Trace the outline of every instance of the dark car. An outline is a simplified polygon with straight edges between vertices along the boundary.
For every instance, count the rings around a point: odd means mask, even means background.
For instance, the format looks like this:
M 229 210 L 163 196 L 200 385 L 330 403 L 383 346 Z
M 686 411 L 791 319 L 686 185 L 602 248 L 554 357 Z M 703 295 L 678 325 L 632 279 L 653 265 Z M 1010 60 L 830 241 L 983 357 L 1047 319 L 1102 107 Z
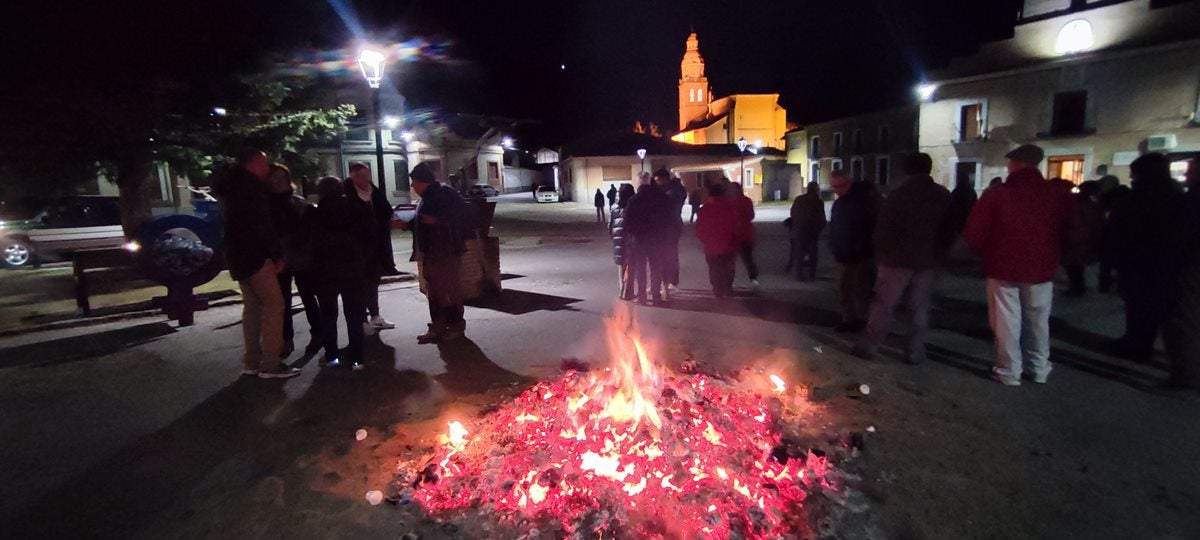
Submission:
M 121 224 L 118 197 L 81 195 L 62 197 L 45 206 L 30 217 L 14 211 L 0 222 L 0 263 L 9 268 L 28 266 L 36 257 L 45 260 L 60 257 L 62 249 L 53 241 L 41 242 L 35 245 L 30 238 L 30 231 L 63 230 L 64 236 L 86 237 L 98 244 L 112 244 L 119 245 L 124 242 L 120 229 Z
M 485 184 L 477 184 L 467 188 L 464 193 L 469 198 L 489 198 L 498 197 L 501 192 L 492 186 Z

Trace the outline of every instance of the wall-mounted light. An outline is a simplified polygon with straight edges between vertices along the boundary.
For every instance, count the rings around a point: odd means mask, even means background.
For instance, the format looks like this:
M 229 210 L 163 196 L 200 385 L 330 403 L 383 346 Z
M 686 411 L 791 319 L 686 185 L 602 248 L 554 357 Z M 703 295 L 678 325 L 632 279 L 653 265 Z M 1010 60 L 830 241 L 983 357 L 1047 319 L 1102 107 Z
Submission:
M 393 116 L 388 116 L 384 118 L 383 123 L 390 129 L 394 129 L 398 126 L 400 121 L 397 117 Z
M 925 101 L 931 100 L 937 89 L 937 85 L 932 83 L 922 83 L 916 87 L 915 91 L 920 100 Z
M 1069 54 L 1081 52 L 1091 49 L 1094 45 L 1094 38 L 1091 25 L 1088 21 L 1080 19 L 1069 22 L 1060 30 L 1055 44 L 1055 52 L 1059 54 Z

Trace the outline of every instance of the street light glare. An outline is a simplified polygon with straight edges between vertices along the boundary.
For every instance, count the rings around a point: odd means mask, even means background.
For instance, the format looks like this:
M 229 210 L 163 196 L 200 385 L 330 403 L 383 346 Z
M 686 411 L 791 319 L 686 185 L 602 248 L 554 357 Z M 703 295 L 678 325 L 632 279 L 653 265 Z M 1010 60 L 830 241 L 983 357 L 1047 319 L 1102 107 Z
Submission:
M 407 142 L 411 142 L 415 137 L 413 132 L 409 131 L 405 131 L 401 133 L 401 139 Z
M 923 83 L 917 86 L 916 91 L 917 94 L 922 101 L 930 100 L 933 96 L 937 88 L 937 85 L 930 83 Z
M 385 55 L 378 51 L 370 49 L 363 49 L 358 58 L 358 62 L 363 75 L 371 88 L 379 88 L 383 77 L 385 65 Z
M 227 112 L 226 108 L 222 107 L 213 107 L 212 111 L 215 115 L 220 116 L 226 116 Z
M 510 137 L 506 136 L 502 140 L 502 146 L 507 149 L 513 149 L 515 144 L 514 140 Z
M 396 128 L 399 124 L 399 119 L 394 116 L 388 116 L 384 118 L 384 124 L 390 129 Z
M 641 159 L 645 159 L 645 157 L 647 154 L 647 150 L 643 148 L 641 148 L 636 151 L 637 156 Z

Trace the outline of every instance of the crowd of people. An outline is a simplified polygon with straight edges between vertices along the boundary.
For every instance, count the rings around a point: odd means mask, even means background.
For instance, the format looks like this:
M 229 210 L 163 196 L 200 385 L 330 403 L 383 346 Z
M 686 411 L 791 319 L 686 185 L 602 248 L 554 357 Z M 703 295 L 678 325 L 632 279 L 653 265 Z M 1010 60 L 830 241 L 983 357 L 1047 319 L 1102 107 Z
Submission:
M 316 205 L 298 195 L 289 170 L 258 150 L 239 156 L 236 167 L 213 187 L 222 208 L 226 262 L 232 278 L 238 282 L 243 296 L 243 375 L 269 379 L 292 378 L 301 372 L 283 361 L 295 351 L 291 308 L 294 282 L 312 337 L 304 350 L 309 355 L 324 351 L 321 367 L 363 370 L 363 340 L 379 331 L 396 327 L 379 313 L 379 287 L 383 276 L 397 275 L 391 239 L 394 212 L 384 193 L 372 181 L 370 168 L 361 162 L 349 165 L 349 178 L 325 177 L 316 181 Z M 429 330 L 417 338 L 419 343 L 433 343 L 457 339 L 465 333 L 460 277 L 461 258 L 470 226 L 470 212 L 456 191 L 437 182 L 432 167 L 420 163 L 409 172 L 412 188 L 422 199 L 413 218 L 398 225 L 414 232 L 413 258 L 418 264 L 430 312 Z M 340 300 L 348 342 L 346 349 L 338 349 Z

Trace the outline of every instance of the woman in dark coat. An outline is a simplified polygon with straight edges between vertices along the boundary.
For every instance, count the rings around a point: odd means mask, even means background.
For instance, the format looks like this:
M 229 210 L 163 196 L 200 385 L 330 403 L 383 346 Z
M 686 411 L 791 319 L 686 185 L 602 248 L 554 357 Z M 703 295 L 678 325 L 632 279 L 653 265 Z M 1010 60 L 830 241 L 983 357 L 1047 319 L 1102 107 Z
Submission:
M 609 225 L 609 233 L 613 243 L 613 251 L 614 261 L 619 267 L 619 297 L 623 300 L 633 300 L 633 276 L 629 266 L 632 260 L 628 233 L 625 226 L 625 213 L 630 201 L 635 193 L 632 184 L 622 184 L 618 193 L 617 206 L 611 210 Z
M 320 311 L 317 298 L 307 275 L 311 254 L 307 247 L 308 239 L 301 226 L 302 216 L 311 206 L 307 201 L 296 195 L 289 168 L 280 164 L 273 164 L 268 177 L 269 201 L 272 222 L 281 239 L 284 252 L 284 268 L 277 276 L 284 302 L 283 325 L 283 345 L 281 354 L 284 358 L 294 351 L 294 327 L 292 313 L 292 284 L 294 279 L 310 329 L 310 342 L 305 348 L 305 354 L 314 354 L 320 347 Z
M 372 226 L 362 211 L 345 196 L 341 181 L 334 177 L 324 177 L 318 183 L 319 205 L 305 214 L 304 223 L 312 242 L 313 261 L 320 261 L 312 266 L 310 275 L 316 290 L 321 311 L 322 343 L 325 353 L 322 365 L 326 367 L 349 366 L 356 371 L 363 369 L 362 358 L 366 314 L 364 281 L 368 275 L 367 253 L 376 246 L 370 244 L 368 230 Z M 344 355 L 338 355 L 338 300 L 340 296 L 343 306 L 349 343 Z

